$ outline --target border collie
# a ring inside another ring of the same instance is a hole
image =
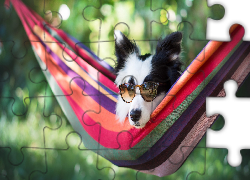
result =
[[[131,41],[123,34],[119,30],[115,30],[114,34],[115,40],[115,54],[117,58],[117,63],[115,70],[117,77],[114,84],[119,85],[120,93],[116,107],[116,115],[120,122],[123,122],[127,116],[131,125],[137,128],[143,128],[149,120],[152,112],[158,106],[165,96],[168,91],[171,87],[181,75],[181,63],[179,57],[181,50],[182,32],[175,32],[164,38],[159,40],[156,49],[156,53],[153,55],[149,54],[141,55],[138,47],[135,43]]]

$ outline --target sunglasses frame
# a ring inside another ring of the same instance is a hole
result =
[[[135,92],[137,87],[139,87],[140,93],[140,94],[144,100],[144,101],[149,102],[153,101],[156,97],[157,93],[157,88],[158,90],[159,85],[163,85],[167,83],[163,83],[157,82],[149,81],[147,82],[142,83],[144,84],[138,85],[132,85],[129,83],[124,83],[120,85],[119,86],[120,93],[121,97],[122,98],[124,102],[129,103],[131,103],[135,96],[136,96],[136,92]],[[151,100],[150,101],[146,100],[142,94],[143,89],[142,91],[142,89],[145,83],[153,83],[153,86],[156,86],[155,90],[156,90],[154,98]],[[134,94],[134,95],[131,101],[127,101],[123,98],[122,94],[124,93],[121,93],[122,86],[126,86],[127,89],[129,85],[130,86],[133,88]]]

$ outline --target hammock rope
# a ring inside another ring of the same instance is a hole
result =
[[[249,63],[245,58],[250,49],[250,44],[241,40],[244,34],[244,29],[240,26],[236,25],[231,28],[230,32],[232,39],[230,42],[222,42],[210,41],[197,57],[193,61],[178,80],[172,87],[164,99],[152,114],[149,122],[144,129],[137,129],[130,125],[127,119],[124,124],[117,122],[115,115],[115,105],[117,101],[118,89],[114,83],[115,76],[112,67],[97,57],[93,52],[80,42],[63,31],[55,28],[46,22],[37,14],[32,10],[26,6],[19,0],[6,0],[11,2],[22,22],[35,54],[49,84],[63,111],[75,130],[81,135],[84,145],[88,148],[102,156],[116,165],[140,170],[146,173],[155,174],[161,176],[170,174],[177,170],[200,140],[205,133],[207,128],[213,123],[217,116],[207,118],[205,112],[205,97],[212,95],[217,96],[222,89],[223,82],[227,79],[232,77],[240,79],[247,77]],[[177,164],[171,163],[169,159],[174,159],[183,162]],[[185,146],[189,146],[185,151],[180,149]],[[240,66],[244,62],[246,66]],[[239,79],[238,84],[243,83]]]

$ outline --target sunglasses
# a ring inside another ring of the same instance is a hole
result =
[[[134,85],[129,83],[125,83],[120,85],[119,84],[120,94],[124,102],[129,103],[131,103],[136,94],[136,87],[139,87],[140,91],[140,93],[142,97],[146,102],[150,102],[154,100],[155,99],[157,94],[157,90],[159,86],[160,85],[165,83],[153,82],[144,82],[143,84],[139,85]]]

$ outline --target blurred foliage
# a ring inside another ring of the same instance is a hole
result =
[[[12,7],[9,11],[4,8],[3,1],[0,1],[0,58],[1,62],[0,71],[0,148],[0,179],[57,179],[149,179],[183,179],[187,176],[191,179],[249,179],[250,155],[248,150],[242,150],[243,162],[239,167],[233,168],[227,164],[227,149],[205,149],[205,137],[199,144],[179,170],[170,176],[161,178],[125,168],[119,168],[113,165],[108,161],[85,149],[78,135],[73,130],[55,99],[37,62],[24,29],[16,13]],[[206,29],[206,18],[221,19],[225,10],[220,6],[215,6],[210,9],[206,6],[206,1],[193,0],[163,0],[153,1],[145,0],[131,1],[105,0],[101,1],[93,0],[76,1],[57,0],[53,1],[45,0],[23,0],[24,3],[56,27],[62,29],[86,45],[101,58],[108,61],[113,66],[115,62],[113,30],[119,29],[140,46],[142,54],[149,52],[153,53],[157,40],[174,31],[182,31],[184,35],[182,45],[183,50],[182,59],[185,69],[207,43],[205,39]],[[61,4],[66,4],[70,10],[70,15],[68,19],[61,22],[58,12]],[[212,128],[217,130],[223,127],[224,121],[218,119]],[[192,170],[206,174],[202,176],[197,173],[189,174]],[[250,96],[243,90],[239,95]],[[45,150],[40,148],[45,146],[50,148]],[[241,89],[247,88],[244,84]],[[80,142],[80,149],[77,148]],[[248,80],[245,84],[250,84]]]

